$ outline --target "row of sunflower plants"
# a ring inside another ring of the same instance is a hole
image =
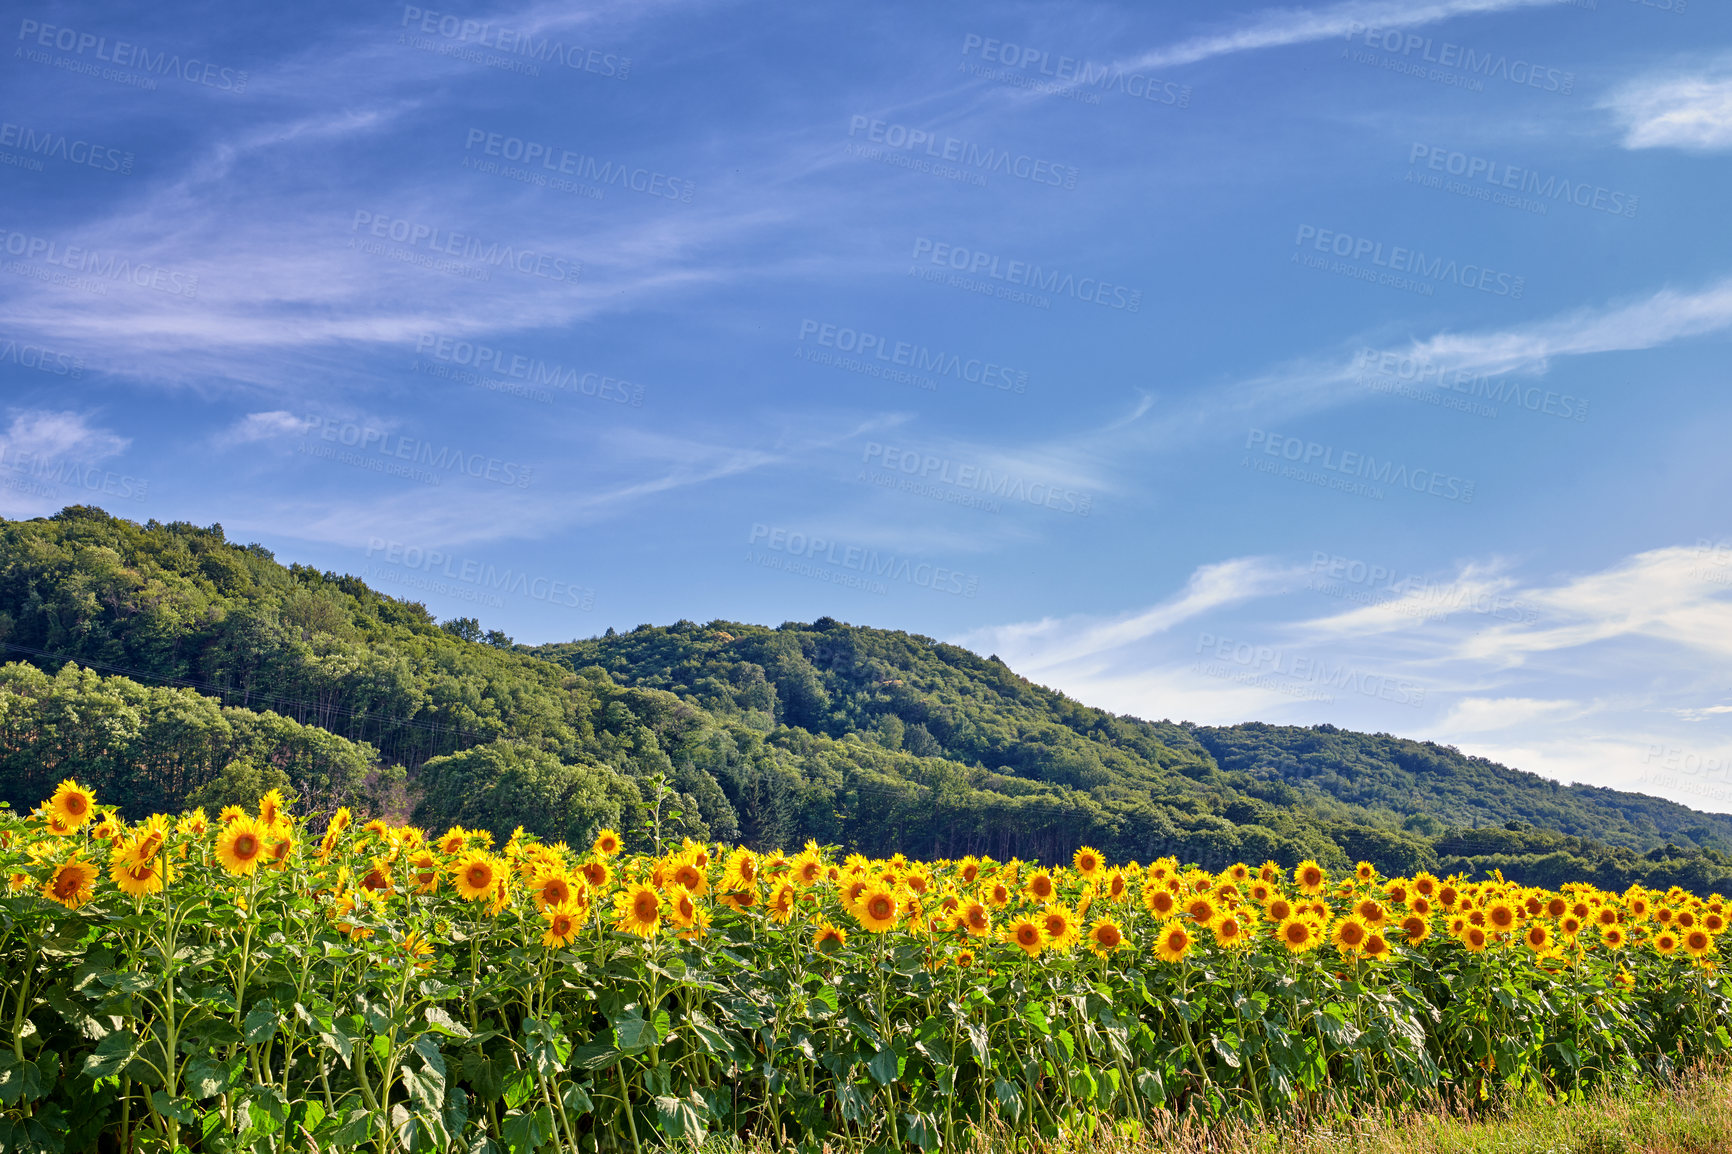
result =
[[[1084,846],[1065,867],[1017,861],[870,859],[809,845],[792,854],[686,842],[630,854],[610,829],[582,848],[459,828],[433,833],[348,814],[293,816],[273,792],[256,807],[125,821],[70,780],[32,814],[0,816],[0,1151],[305,1151],[631,1154],[728,1135],[818,1149],[955,1150],[987,1130],[1023,1143],[1104,1130],[1132,1136],[1171,1113],[1292,1119],[1450,1098],[1486,1102],[1515,1092],[1578,1096],[1611,1079],[1661,1078],[1728,1048],[1732,986],[1719,967],[1724,898],[1570,885],[1554,893],[1490,878],[1383,877],[1368,863],[1339,878],[1312,861],[1201,871],[1170,860],[1114,865]]]

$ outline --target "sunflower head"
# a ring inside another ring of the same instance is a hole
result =
[[[813,937],[813,948],[820,953],[828,955],[837,952],[845,946],[847,938],[846,932],[821,918],[816,924]]]
[[[478,851],[472,851],[460,858],[453,868],[453,875],[459,895],[466,900],[478,901],[492,898],[497,884],[501,879],[502,864],[488,854]]]
[[[1175,919],[1167,922],[1162,926],[1155,937],[1154,950],[1157,957],[1164,962],[1175,963],[1182,961],[1189,953],[1194,944],[1195,940],[1191,932],[1184,923]]]
[[[1099,851],[1089,846],[1082,846],[1073,855],[1073,868],[1083,879],[1093,881],[1100,877],[1105,871],[1105,862]]]
[[[547,905],[540,911],[547,926],[540,943],[546,948],[553,949],[570,945],[581,929],[582,915],[576,908],[568,903]]]
[[[1307,859],[1295,867],[1294,876],[1295,883],[1302,892],[1308,895],[1313,895],[1321,892],[1327,881],[1327,874],[1315,860]]]
[[[1068,952],[1077,940],[1080,932],[1078,917],[1064,904],[1052,904],[1042,910],[1037,919],[1047,942],[1047,948],[1059,952]]]
[[[1088,949],[1098,957],[1106,958],[1126,945],[1122,928],[1113,918],[1103,917],[1095,920],[1087,932]]]
[[[863,927],[874,933],[885,933],[896,925],[902,912],[902,904],[895,893],[886,886],[869,884],[859,897],[854,912]]]
[[[1315,924],[1308,919],[1296,916],[1290,916],[1276,926],[1275,936],[1285,949],[1292,953],[1301,953],[1315,948],[1322,941],[1322,933]]]
[[[603,857],[611,857],[618,854],[622,848],[622,842],[619,834],[611,828],[604,828],[597,833],[591,848],[593,853]]]
[[[99,873],[97,865],[83,861],[76,857],[55,868],[42,886],[40,893],[42,897],[74,910],[91,900],[94,896],[94,885]]]
[[[1006,928],[1005,935],[1006,941],[1015,946],[1031,957],[1037,956],[1047,943],[1039,921],[1033,917],[1023,916],[1013,920]]]
[[[216,843],[216,855],[219,862],[229,874],[239,876],[251,876],[262,861],[267,859],[266,829],[255,819],[243,813],[224,825],[218,835]]]
[[[94,817],[96,804],[93,792],[69,778],[62,781],[54,793],[42,808],[42,814],[46,821],[50,833],[56,836],[69,836],[76,832]]]
[[[639,883],[632,883],[616,896],[614,907],[616,929],[645,938],[651,937],[656,933],[665,914],[665,901],[653,888]]]

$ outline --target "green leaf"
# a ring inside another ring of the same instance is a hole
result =
[[[988,1031],[984,1023],[978,1023],[971,1020],[965,1024],[975,1058],[983,1070],[991,1069],[991,1057]]]
[[[893,1048],[886,1047],[878,1052],[868,1063],[867,1068],[872,1077],[882,1085],[888,1085],[896,1081],[901,1071],[902,1061]]]
[[[532,1154],[541,1146],[549,1142],[553,1135],[553,1121],[550,1109],[544,1105],[534,1111],[527,1113],[509,1112],[501,1128],[502,1136],[511,1154]]]
[[[255,1045],[267,1041],[274,1036],[277,1031],[279,1022],[275,1007],[265,1003],[261,1003],[248,1013],[242,1023],[244,1041],[249,1045]]]
[[[640,1017],[628,1017],[621,1017],[613,1023],[618,1047],[624,1053],[633,1053],[645,1049],[659,1040],[658,1033],[652,1023]]]
[[[123,1030],[113,1032],[99,1042],[95,1049],[86,1059],[83,1066],[84,1075],[93,1079],[98,1079],[116,1076],[136,1055],[137,1039],[132,1032]]]
[[[687,1097],[657,1096],[654,1100],[658,1118],[658,1128],[672,1141],[690,1140],[695,1145],[702,1143],[706,1135],[706,1128],[700,1111],[704,1109],[703,1101],[694,1093]]]
[[[1013,1123],[1020,1120],[1022,1112],[1022,1100],[1020,1091],[1014,1083],[1001,1078],[994,1081],[994,1092],[1002,1112],[1006,1114]]]
[[[475,1095],[484,1101],[491,1102],[501,1097],[505,1091],[499,1065],[480,1052],[472,1050],[464,1054],[461,1064],[463,1078]]]
[[[424,1015],[426,1020],[433,1029],[445,1036],[462,1039],[470,1038],[471,1032],[467,1027],[456,1021],[442,1007],[430,1006],[425,1009]]]
[[[1231,1068],[1238,1069],[1242,1066],[1238,1049],[1231,1041],[1216,1034],[1210,1034],[1209,1041],[1211,1046],[1217,1055]]]
[[[528,1100],[535,1090],[534,1076],[527,1070],[517,1071],[516,1076],[505,1083],[504,1097],[508,1110],[517,1110]]]
[[[183,1077],[186,1095],[196,1101],[218,1096],[235,1083],[244,1061],[244,1056],[239,1055],[226,1062],[212,1055],[203,1055],[193,1059],[187,1064]]]
[[[424,1112],[437,1115],[443,1106],[447,1079],[446,1068],[436,1043],[431,1037],[423,1036],[413,1042],[411,1049],[422,1060],[419,1068],[405,1063],[400,1072],[400,1078],[405,1090]]]
[[[585,1087],[575,1082],[565,1082],[560,1091],[561,1102],[567,1113],[573,1117],[580,1117],[594,1111],[593,1103]]]

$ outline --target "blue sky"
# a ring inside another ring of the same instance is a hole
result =
[[[1732,811],[1732,393],[1732,259],[1724,211],[1732,148],[1732,10],[1700,0],[1347,0],[1332,4],[751,5],[673,1],[628,4],[195,6],[45,5],[14,10],[0,108],[0,513],[36,517],[80,500],[137,520],[219,522],[236,538],[540,643],[672,620],[844,620],[960,641],[1089,703],[1150,718],[1335,724],[1434,739],[1535,771]]]

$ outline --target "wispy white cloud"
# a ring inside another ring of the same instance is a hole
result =
[[[959,643],[975,648],[997,652],[1018,671],[1043,675],[1079,668],[1100,669],[1110,655],[1209,612],[1277,591],[1302,572],[1300,568],[1279,566],[1263,558],[1239,558],[1197,568],[1181,591],[1151,607],[1108,619],[1081,617],[1054,618],[990,627],[965,634]]]
[[[1462,333],[1445,332],[1401,342],[1363,336],[1341,352],[1299,358],[1229,387],[1222,397],[1224,412],[1290,415],[1366,398],[1373,395],[1358,381],[1369,369],[1359,358],[1370,342],[1438,375],[1494,376],[1510,373],[1544,375],[1558,358],[1650,349],[1674,342],[1732,330],[1732,277],[1693,291],[1665,287],[1642,297],[1597,307],[1584,307],[1524,325]]]
[[[1671,148],[1701,152],[1721,151],[1732,148],[1732,67],[1722,66],[1716,69],[1680,75],[1673,73],[1643,77],[1618,88],[1601,103],[1623,127],[1623,146],[1630,149]]]
[[[1676,746],[1688,752],[1732,746],[1732,708],[1725,685],[1732,674],[1732,568],[1714,565],[1702,547],[1678,546],[1645,551],[1596,570],[1536,581],[1499,559],[1470,561],[1424,585],[1430,593],[1396,593],[1385,604],[1317,615],[1314,595],[1290,579],[1302,571],[1275,558],[1241,558],[1196,570],[1183,590],[1147,609],[1109,618],[1051,619],[976,630],[955,639],[981,652],[996,651],[1015,669],[1082,701],[1148,718],[1173,717],[1220,725],[1251,719],[1304,724],[1323,720],[1435,740],[1562,780],[1640,789],[1709,809],[1727,807],[1644,769],[1643,752]],[[1307,680],[1318,658],[1326,670],[1375,671],[1377,688],[1396,683],[1424,689],[1424,709],[1396,708],[1368,690]],[[1228,677],[1205,676],[1198,668],[1192,629],[1254,642],[1260,655],[1252,664],[1221,663]],[[1415,595],[1435,599],[1439,590],[1461,592],[1445,615],[1410,612]],[[1662,717],[1691,724],[1688,738],[1666,733]],[[1512,605],[1536,611],[1513,621],[1496,611]],[[1329,689],[1332,700],[1307,700],[1306,689]]]
[[[1435,0],[1419,3],[1396,0],[1348,0],[1321,8],[1276,8],[1253,14],[1233,28],[1194,37],[1150,51],[1131,61],[1128,67],[1143,68],[1175,67],[1227,55],[1338,38],[1371,28],[1390,29],[1417,27],[1465,16],[1480,15],[1514,9],[1562,4],[1565,0]]]

